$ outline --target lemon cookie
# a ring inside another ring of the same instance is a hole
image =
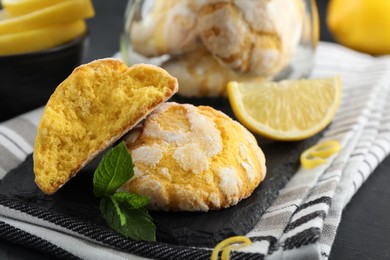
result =
[[[264,77],[275,76],[289,61],[298,44],[302,29],[304,18],[304,4],[302,0],[278,0],[256,1],[228,0],[209,0],[199,11],[198,28],[203,44],[218,61],[225,66],[237,72],[246,73]]]
[[[153,57],[166,54],[175,55],[183,53],[195,48],[200,42],[196,29],[197,21],[197,11],[199,7],[198,1],[188,0],[146,0],[144,4],[145,11],[151,9],[141,20],[137,20],[131,23],[130,32],[130,39],[133,49],[138,53],[148,57]]]
[[[135,176],[120,189],[126,191],[147,196],[150,200],[150,208],[168,211],[205,211],[224,208],[237,204],[241,200],[249,196],[264,178],[266,173],[265,160],[263,152],[259,147],[254,136],[241,125],[224,114],[210,107],[204,106],[197,107],[187,104],[165,103],[147,117],[142,126],[132,130],[124,139],[133,159]]]
[[[34,165],[35,181],[42,191],[48,194],[54,193],[81,168],[102,150],[119,138],[140,121],[154,109],[173,95],[178,89],[177,80],[162,69],[151,65],[136,65],[129,68],[123,62],[113,59],[101,59],[79,67],[74,70],[71,75],[58,86],[46,105],[38,127],[38,131],[34,149]]]

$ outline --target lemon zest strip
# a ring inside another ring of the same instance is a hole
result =
[[[218,260],[218,255],[220,251],[222,251],[221,260],[226,260],[230,259],[230,253],[232,249],[237,249],[245,247],[251,245],[252,241],[248,238],[244,236],[234,236],[223,240],[217,244],[213,250],[211,257],[211,260]],[[233,244],[238,244],[236,243],[240,243],[239,245],[235,245],[231,246]]]
[[[317,144],[309,148],[302,153],[300,157],[301,165],[302,165],[304,169],[312,169],[318,166],[327,162],[327,160],[326,159],[340,151],[341,147],[339,142],[335,140],[328,140],[330,141],[325,141]]]

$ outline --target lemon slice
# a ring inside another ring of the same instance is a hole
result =
[[[57,4],[64,2],[69,0],[2,0],[1,3],[4,9],[6,9],[8,13],[12,16],[18,16],[33,12],[34,11],[48,7]]]
[[[278,82],[265,82],[261,83],[251,82],[229,82],[228,87],[228,97],[234,113],[240,122],[253,132],[271,139],[284,141],[301,140],[314,135],[326,127],[332,120],[338,108],[342,95],[341,80],[338,76],[329,78],[300,80],[289,80]]]
[[[71,40],[85,33],[86,31],[86,24],[84,20],[79,20],[79,21],[58,25],[51,26],[40,29],[24,32],[0,36],[0,55],[8,55],[12,54],[32,52],[46,49],[54,47]]]
[[[94,10],[92,5],[91,0],[70,0],[33,12],[29,13],[25,15],[13,17],[8,17],[8,19],[0,20],[0,35],[3,35],[17,33],[41,28],[58,24],[67,23],[86,18],[91,18],[94,14]]]

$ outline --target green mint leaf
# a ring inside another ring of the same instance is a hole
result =
[[[133,168],[133,163],[130,155],[124,142],[122,142],[116,146],[105,154],[102,159],[94,173],[93,182],[94,192],[95,196],[99,197],[103,197],[110,194],[114,193],[117,189],[125,183],[134,175]]]
[[[122,212],[120,207],[120,203],[111,196],[107,196],[109,197],[105,197],[102,199],[106,198],[110,199],[114,206],[117,214],[118,215],[120,220],[120,224],[121,226],[126,225],[126,217]]]
[[[100,203],[101,212],[110,227],[117,232],[129,238],[136,240],[152,241],[156,241],[155,229],[156,229],[151,217],[145,208],[140,208],[136,209],[129,207],[127,203],[121,203],[112,198],[114,196],[106,196],[101,199],[101,205]],[[125,217],[125,221],[121,220]]]
[[[151,217],[148,212],[145,208],[133,209],[127,207],[122,211],[125,213],[126,217],[127,224],[123,226],[121,234],[122,234],[136,240],[152,241],[156,241],[156,228]]]
[[[112,197],[113,199],[122,204],[126,204],[131,208],[137,209],[140,208],[144,207],[149,203],[149,199],[146,197],[136,194],[129,193],[125,192],[117,192],[112,195]]]
[[[101,213],[104,218],[107,222],[108,223],[114,223],[115,220],[118,220],[118,225],[121,226],[122,222],[121,224],[120,216],[117,211],[117,209],[110,197],[106,196],[108,197],[103,197],[100,202],[100,207]]]

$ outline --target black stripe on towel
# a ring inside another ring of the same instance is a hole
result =
[[[374,140],[368,140],[363,143],[362,140],[359,140],[358,146],[357,144],[354,149],[355,151],[360,150],[367,149],[372,145],[373,141]]]
[[[328,258],[329,256],[327,253],[322,251],[321,254],[321,256]]]
[[[355,194],[357,190],[357,186],[355,182],[355,181],[353,181],[354,192]]]
[[[236,260],[262,260],[266,257],[262,254],[258,253],[253,253],[249,255],[248,254],[248,253],[233,251],[232,252],[229,259]],[[179,258],[182,259],[188,259],[186,258]],[[178,257],[177,259],[179,259]]]
[[[376,154],[370,150],[370,151],[367,152],[372,155],[377,161],[379,164],[381,161],[377,154]]]
[[[1,238],[10,242],[22,245],[29,248],[34,249],[53,256],[63,259],[79,259],[79,258],[57,246],[39,237],[35,236],[20,229],[16,228],[1,221],[0,222],[0,236]]]
[[[269,245],[268,253],[266,254],[270,254],[278,249],[279,247],[277,243],[277,239],[273,236],[259,236],[255,237],[250,237],[251,241],[254,242],[268,241]]]
[[[293,204],[289,204],[285,206],[278,208],[277,208],[273,210],[267,210],[266,213],[271,213],[273,212],[282,210],[293,206],[297,208],[298,208],[300,207],[296,204],[292,203]]]
[[[316,199],[309,202],[303,204],[295,211],[293,215],[297,214],[300,211],[313,205],[323,203],[327,204],[330,207],[332,200],[332,198],[327,196],[323,196],[321,197]]]
[[[340,178],[340,174],[335,174],[333,175],[328,176],[324,175],[323,174],[323,178],[322,176],[318,181],[318,183],[323,182],[325,182],[331,179],[335,178],[339,179],[337,178]]]
[[[381,129],[380,132],[380,134],[389,134],[390,133],[390,129]]]
[[[326,215],[326,212],[323,210],[319,210],[310,213],[306,215],[301,217],[294,221],[288,224],[283,232],[286,233],[304,224],[313,219],[318,218],[324,219]]]
[[[386,118],[386,117],[382,119],[381,122],[383,124],[385,124],[390,123],[390,118]]]
[[[300,232],[293,236],[286,239],[283,245],[283,249],[286,250],[291,250],[295,248],[298,248],[304,245],[312,244],[319,240],[321,236],[321,232],[320,228],[316,227],[313,227]]]
[[[384,147],[379,143],[376,143],[372,146],[377,147],[386,155],[387,153],[387,149]]]
[[[361,152],[356,152],[358,153],[352,153],[350,157],[352,158],[353,157],[358,157],[358,156],[362,157],[366,156],[366,154]]]
[[[373,172],[373,167],[375,167],[371,165],[370,162],[365,159],[363,162],[369,167],[370,173]]]
[[[362,178],[362,184],[365,180],[365,176],[363,172],[359,169],[358,172]]]

